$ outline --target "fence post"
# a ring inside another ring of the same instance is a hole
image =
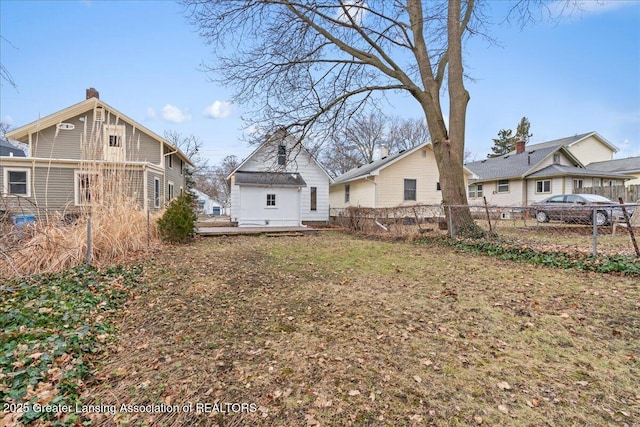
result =
[[[91,265],[92,247],[92,234],[91,219],[91,215],[90,211],[88,215],[87,226],[87,240],[86,261],[86,265],[89,266]]]
[[[150,247],[150,210],[148,207],[147,212],[147,249],[151,248]]]
[[[453,226],[453,221],[452,214],[451,205],[448,205],[448,213],[449,225],[450,237],[452,240],[455,236]]]
[[[592,213],[593,235],[593,257],[596,258],[597,256],[597,244],[598,228],[596,216],[597,214],[597,208],[594,208]]]

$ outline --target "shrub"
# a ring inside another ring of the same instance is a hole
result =
[[[193,208],[193,203],[192,196],[185,192],[177,198],[173,199],[162,216],[158,221],[159,232],[162,239],[169,242],[182,243],[189,241],[194,236],[195,228],[195,222],[197,218]]]

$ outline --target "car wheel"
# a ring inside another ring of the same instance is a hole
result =
[[[595,213],[595,217],[594,219],[597,226],[601,226],[605,225],[608,221],[608,217],[605,211],[598,211]]]
[[[536,214],[536,218],[537,222],[543,223],[549,221],[549,219],[547,215],[544,211],[538,211]]]

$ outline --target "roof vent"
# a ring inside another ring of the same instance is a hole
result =
[[[507,155],[502,158],[507,159],[509,158],[509,155]]]
[[[383,160],[387,158],[387,156],[385,156],[380,159]]]

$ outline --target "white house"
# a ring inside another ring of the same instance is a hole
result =
[[[191,191],[195,196],[197,200],[199,211],[199,213],[206,215],[215,215],[213,216],[228,215],[228,209],[224,207],[222,203],[208,195],[196,189],[192,189]]]
[[[284,130],[280,130],[271,136],[243,161],[228,177],[231,181],[231,207],[230,211],[231,221],[240,226],[297,226],[305,224],[326,223],[329,219],[329,186],[332,179],[312,155],[294,138]]]

